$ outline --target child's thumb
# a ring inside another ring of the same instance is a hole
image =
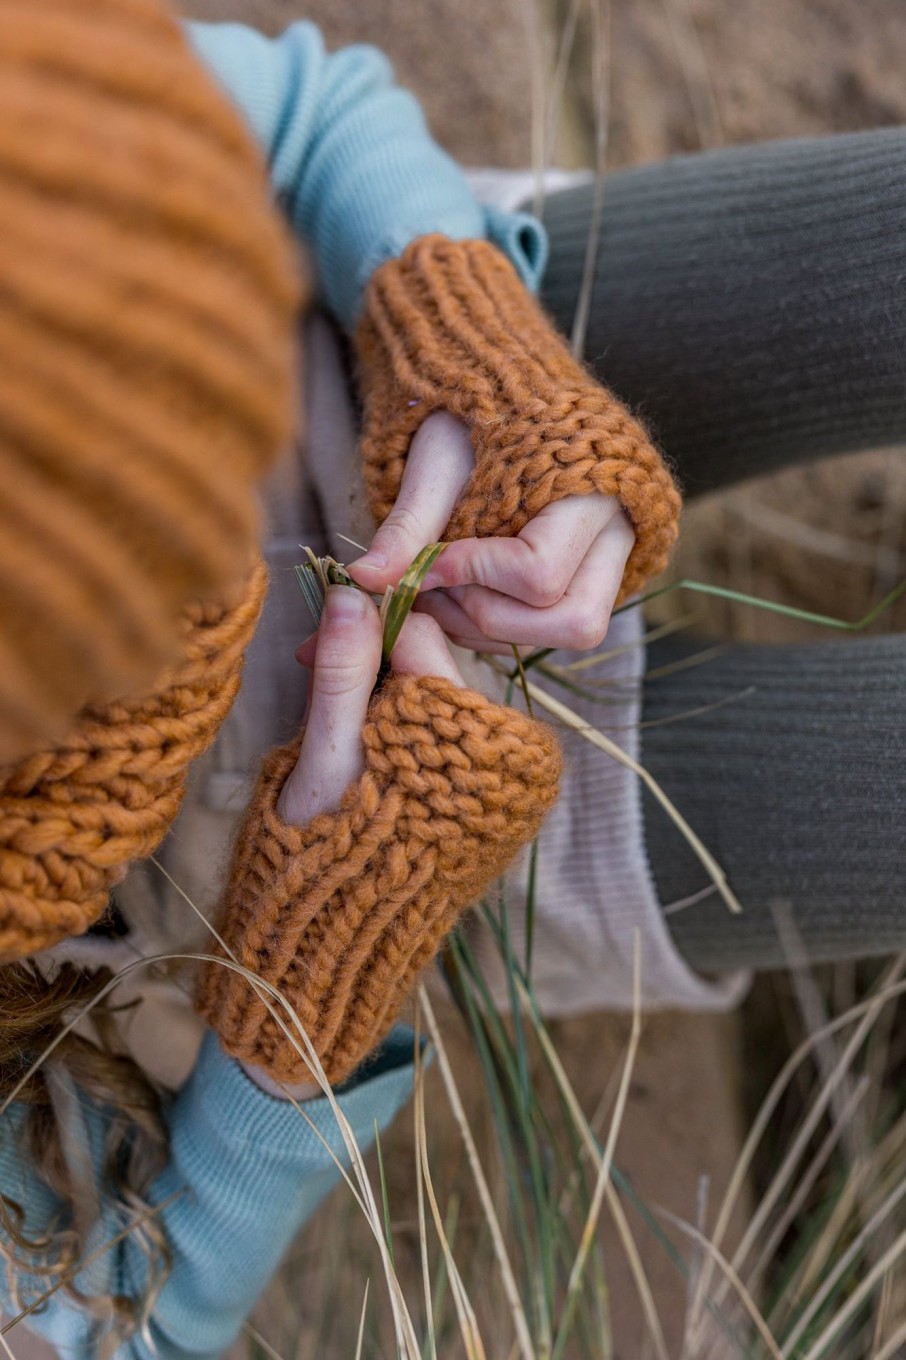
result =
[[[361,733],[380,664],[382,631],[377,609],[364,593],[351,587],[333,586],[328,589],[314,663],[310,710],[299,760],[281,792],[277,806],[278,813],[287,824],[303,826],[320,812],[336,808],[347,786],[361,774],[365,766]]]

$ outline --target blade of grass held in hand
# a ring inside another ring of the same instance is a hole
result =
[[[316,626],[320,625],[326,591],[330,585],[337,584],[358,588],[344,566],[331,557],[318,558],[308,546],[302,548],[307,558],[306,563],[294,565],[294,572]]]
[[[309,564],[296,564],[293,569],[316,628],[320,625],[323,608],[324,590],[318,575]]]
[[[403,575],[397,585],[387,592],[381,605],[381,616],[383,624],[383,646],[384,660],[388,662],[405,621],[415,602],[425,576],[443,551],[445,543],[428,544],[417,556]]]
[[[417,556],[395,586],[387,588],[381,603],[380,612],[383,630],[383,657],[385,665],[389,664],[390,657],[406,619],[414,604],[424,579],[446,544],[436,543],[427,545]],[[294,572],[316,626],[320,625],[325,595],[329,586],[336,584],[361,589],[349,574],[344,566],[331,557],[318,558],[310,548],[305,547],[306,563],[294,565]]]

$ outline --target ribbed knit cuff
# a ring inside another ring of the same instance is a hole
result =
[[[357,336],[365,404],[363,455],[372,508],[379,521],[389,513],[399,488],[411,437],[428,414],[445,408],[468,424],[475,448],[476,466],[444,534],[448,538],[516,534],[545,506],[563,497],[594,492],[619,497],[635,529],[636,539],[625,573],[621,598],[640,590],[648,578],[663,568],[677,534],[680,500],[670,474],[641,425],[572,358],[568,348],[500,252],[484,241],[454,241],[429,235],[377,271],[368,290],[366,309]]]
[[[186,1096],[199,1127],[213,1120],[222,1131],[218,1137],[226,1164],[231,1164],[237,1152],[248,1149],[273,1162],[293,1162],[305,1150],[315,1161],[330,1161],[318,1135],[325,1139],[334,1155],[345,1159],[345,1142],[328,1100],[321,1095],[301,1103],[313,1125],[301,1118],[293,1102],[268,1095],[247,1077],[239,1064],[228,1057],[211,1032],[205,1038]],[[411,1029],[398,1025],[369,1059],[336,1094],[341,1109],[365,1144],[371,1141],[375,1117],[384,1126],[409,1096],[412,1087],[414,1039]]]

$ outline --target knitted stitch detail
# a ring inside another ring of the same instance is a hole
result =
[[[239,688],[244,652],[256,625],[266,589],[266,569],[258,561],[241,592],[225,605],[199,604],[186,609],[179,628],[182,658],[162,675],[150,694],[84,710],[68,739],[0,770],[0,963],[13,961],[85,931],[106,910],[109,893],[129,862],[153,853],[175,817],[183,796],[189,764],[209,747]]]
[[[296,1011],[333,1085],[345,1079],[385,1035],[422,969],[430,962],[465,906],[475,902],[537,831],[556,797],[562,759],[551,729],[444,678],[391,677],[372,704],[364,732],[366,771],[346,792],[337,811],[319,815],[305,828],[288,827],[275,812],[278,796],[297,759],[302,739],[270,753],[239,835],[219,930],[240,964],[277,988]],[[264,1068],[275,1079],[292,1082],[309,1078],[308,1069],[249,982],[228,968],[207,963],[199,978],[198,1007],[231,1055]]]
[[[397,497],[411,437],[433,409],[447,409],[469,425],[477,463],[443,537],[514,536],[546,505],[570,495],[594,492],[618,496],[635,529],[636,541],[627,565],[619,600],[638,592],[665,565],[677,535],[681,500],[670,473],[641,424],[579,364],[502,253],[484,240],[454,241],[433,234],[413,241],[400,258],[381,265],[370,281],[357,339],[365,407],[363,449],[370,502],[378,522],[385,518]]]
[[[152,0],[0,0],[0,598],[0,759],[4,764],[63,736],[84,705],[144,692],[178,655],[176,621],[189,600],[240,587],[259,533],[254,487],[289,438],[293,420],[294,330],[299,290],[293,249],[269,193],[265,162],[238,112],[204,71],[167,4]]]

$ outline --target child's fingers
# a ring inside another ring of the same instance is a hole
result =
[[[420,550],[441,537],[474,465],[474,453],[467,427],[447,411],[436,411],[427,417],[414,436],[406,462],[399,494],[392,510],[377,531],[367,553],[349,566],[354,578],[368,590],[377,592],[397,582]]]
[[[391,656],[391,667],[394,672],[416,676],[442,676],[463,687],[465,682],[450,653],[440,625],[425,614],[410,613],[404,624]]]
[[[310,669],[313,669],[317,648],[317,641],[318,635],[315,631],[307,637],[299,646],[296,650],[295,654],[295,658],[299,664]]]
[[[364,764],[361,732],[380,664],[382,632],[377,609],[364,593],[351,587],[333,586],[328,589],[315,653],[308,721],[299,759],[278,800],[278,812],[286,823],[303,826],[318,813],[336,807],[346,787],[361,774]]]
[[[576,572],[567,590],[557,602],[546,608],[536,608],[496,591],[480,586],[454,587],[446,593],[463,611],[482,635],[497,641],[518,641],[521,645],[587,650],[600,645],[606,635],[613,606],[622,582],[626,563],[634,541],[632,530],[623,516],[619,516],[598,536]]]
[[[425,579],[424,588],[480,585],[533,607],[543,609],[555,605],[567,592],[579,567],[599,535],[618,518],[625,518],[617,497],[598,495],[575,495],[549,504],[536,515],[515,538],[500,537],[463,539],[449,543]]]
[[[445,592],[435,590],[420,594],[414,608],[435,620],[451,643],[468,650],[508,656],[512,656],[512,643],[494,640],[484,635],[462,608]]]

